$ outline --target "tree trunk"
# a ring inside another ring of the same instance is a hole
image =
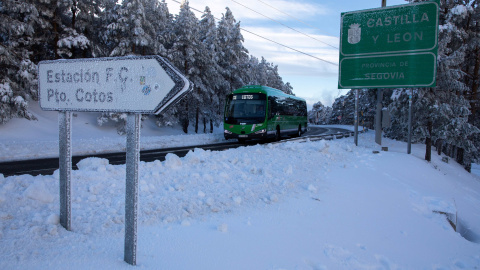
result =
[[[182,128],[184,132],[184,133],[188,133],[189,120],[188,115],[188,102],[184,101],[185,105],[185,111],[181,113],[182,117],[181,122]]]
[[[76,19],[77,5],[77,1],[72,1],[72,5],[71,9],[72,15],[72,22],[71,20],[72,29],[75,29]]]
[[[427,124],[427,128],[428,132],[426,140],[426,147],[425,160],[429,161],[430,163],[431,159],[431,155],[432,141],[431,136],[433,123],[432,123],[430,119]]]
[[[184,133],[188,134],[188,119],[185,118],[181,120],[182,129]]]
[[[468,162],[468,164],[464,165],[465,170],[469,172],[470,174],[471,172],[471,162]]]
[[[213,121],[211,118],[210,123],[210,133],[213,133]]]
[[[437,152],[438,155],[441,155],[443,146],[443,141],[442,139],[438,139],[436,144]]]
[[[199,108],[197,105],[196,109],[195,120],[195,133],[197,133],[198,135],[199,119]]]
[[[56,3],[53,3],[52,6],[55,6],[55,9],[52,23],[55,36],[54,37],[54,42],[53,46],[55,59],[59,59],[60,58],[58,54],[58,46],[59,36],[57,20],[58,12],[58,8],[56,7]]]
[[[454,156],[453,155],[452,152],[453,154],[453,146],[451,144],[447,144],[446,149],[446,150],[445,154],[450,157]]]
[[[480,79],[480,47],[479,49],[478,47],[474,50],[476,59],[472,79],[473,80],[472,87],[471,91],[472,91],[470,100],[471,110],[471,114],[469,117],[470,123],[474,124],[474,120],[476,116],[478,106],[480,106],[480,98],[478,92],[479,85]]]
[[[185,105],[185,111],[183,112],[183,116],[182,127],[184,132],[187,133],[188,133],[189,117],[189,110],[188,101],[184,101]],[[189,74],[187,73],[188,69],[188,64],[186,60],[184,60],[184,70],[184,74]],[[186,58],[186,51],[184,48],[183,53],[184,59]]]
[[[464,162],[464,149],[462,148],[458,148],[456,157],[456,161],[461,165],[465,165]]]
[[[207,125],[205,124],[207,124],[207,120],[206,117],[203,117],[203,133],[206,134]]]
[[[77,30],[75,29],[76,21],[77,6],[78,4],[76,0],[72,1],[72,5],[71,9],[72,15],[71,25],[72,29]],[[70,49],[71,55],[71,59],[76,59],[79,54],[79,51],[81,50],[85,55],[85,50],[82,50],[74,46],[73,45]],[[87,57],[82,57],[85,58]]]

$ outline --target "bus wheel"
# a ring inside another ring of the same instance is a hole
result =
[[[277,126],[275,135],[275,139],[276,141],[280,141],[281,139],[280,127],[278,126]]]
[[[297,133],[297,137],[299,137],[303,134],[302,133],[301,125],[299,125]]]

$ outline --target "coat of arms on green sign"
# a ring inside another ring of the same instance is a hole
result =
[[[356,23],[355,24],[351,24],[349,29],[348,30],[348,43],[351,44],[356,44],[360,42],[361,38],[361,29],[360,24]]]

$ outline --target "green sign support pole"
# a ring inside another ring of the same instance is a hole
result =
[[[383,93],[382,89],[378,88],[377,91],[376,115],[375,120],[375,141],[378,145],[382,146],[382,118],[381,120],[382,115],[383,103],[382,105],[383,97]],[[382,7],[386,7],[386,0],[382,0]]]
[[[413,115],[412,108],[412,103],[413,93],[413,89],[410,89],[409,101],[409,105],[408,122],[408,139],[407,150],[407,154],[411,154],[411,139],[412,131],[412,113]]]
[[[359,89],[356,89],[355,96],[355,105],[354,122],[354,142],[357,147],[358,145],[358,127],[359,123],[358,118],[358,113]]]

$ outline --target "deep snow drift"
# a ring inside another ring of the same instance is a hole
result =
[[[297,143],[293,142],[252,146],[218,152],[197,149],[183,158],[170,154],[164,162],[140,163],[137,262],[139,268],[153,269],[480,269],[480,177],[470,174],[453,161],[445,164],[435,153],[430,163],[423,160],[425,145],[413,145],[411,155],[406,154],[406,144],[383,138],[383,146],[389,146],[389,152],[372,153],[380,147],[374,143],[374,131],[359,135],[359,146],[354,146],[352,137],[338,140]],[[125,186],[125,165],[109,165],[105,159],[89,158],[81,161],[72,176],[72,231],[66,231],[59,224],[58,170],[54,175],[0,177],[0,269],[126,269],[132,267],[123,261]],[[31,140],[30,151],[4,137],[0,144],[0,156],[14,159],[17,146],[20,157],[42,155],[42,146],[56,139],[38,135],[38,144]],[[104,137],[86,138],[74,134],[80,128],[73,126],[74,151],[83,151],[98,142],[105,145],[120,138],[115,148],[123,148],[125,140],[111,131]],[[151,142],[167,137],[188,144],[197,136],[198,141],[222,141],[220,132],[213,135],[185,135],[152,136]],[[10,125],[27,129],[19,121]],[[446,217],[457,227],[455,232]]]

